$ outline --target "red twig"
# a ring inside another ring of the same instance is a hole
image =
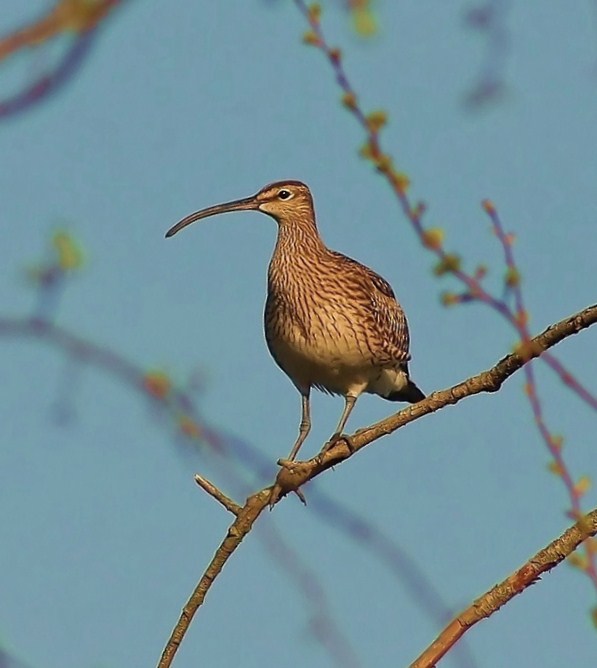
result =
[[[487,199],[482,206],[491,219],[493,230],[503,249],[507,272],[504,284],[506,295],[503,299],[493,295],[481,285],[486,270],[479,266],[472,275],[462,269],[459,255],[446,251],[443,244],[443,230],[436,228],[424,228],[422,221],[426,209],[423,201],[413,204],[408,194],[409,180],[406,174],[395,168],[392,157],[384,151],[380,141],[380,132],[387,120],[385,112],[377,111],[367,115],[359,103],[357,94],[346,73],[340,49],[330,46],[323,33],[320,20],[321,10],[318,4],[308,6],[304,0],[293,0],[308,22],[310,29],[304,36],[304,41],[320,50],[331,64],[338,85],[343,92],[342,102],[364,130],[366,139],[361,151],[362,157],[371,162],[392,188],[405,215],[423,246],[435,255],[438,261],[434,271],[439,276],[449,273],[464,285],[464,292],[458,294],[446,293],[443,300],[446,305],[476,301],[485,303],[507,320],[520,335],[520,350],[523,354],[530,340],[527,312],[524,305],[520,283],[520,275],[515,262],[512,249],[513,236],[505,233],[494,205]],[[561,444],[546,425],[531,363],[524,368],[526,379],[526,392],[538,430],[553,459],[551,469],[561,478],[569,496],[571,508],[568,514],[575,518],[582,516],[580,502],[584,485],[574,482],[562,454]],[[550,354],[545,361],[575,394],[593,408],[597,408],[597,398],[574,377],[565,367]],[[586,563],[583,568],[597,590],[596,549],[590,538],[585,544]],[[509,292],[514,295],[514,310],[506,301]]]
[[[0,100],[0,118],[5,118],[19,113],[33,106],[55,92],[73,76],[89,54],[91,45],[99,27],[117,7],[122,4],[124,0],[97,0],[93,2],[86,0],[59,0],[49,11],[30,23],[3,36],[0,35],[0,63],[18,52],[32,49],[66,34],[73,35],[72,43],[57,63],[50,67],[43,74],[24,86],[12,95]]]

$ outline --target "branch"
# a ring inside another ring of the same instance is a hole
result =
[[[195,446],[207,446],[207,454],[223,458],[225,476],[246,496],[246,483],[240,483],[234,467],[245,466],[261,479],[271,476],[272,461],[251,444],[212,427],[198,413],[191,386],[178,384],[162,371],[149,371],[116,352],[75,334],[53,322],[48,315],[56,305],[53,292],[60,288],[64,275],[63,262],[43,266],[38,269],[40,285],[39,314],[27,317],[0,317],[0,337],[30,338],[51,345],[75,362],[96,367],[156,403],[170,415],[176,426],[176,435]],[[330,655],[334,663],[344,668],[360,665],[349,639],[334,622],[326,594],[316,572],[310,569],[274,528],[268,524],[268,530],[258,533],[258,539],[265,544],[268,555],[286,571],[309,609],[309,628],[314,637]],[[435,618],[439,627],[455,612],[448,609],[421,572],[413,576],[413,566],[405,562],[406,557],[390,539],[368,522],[320,492],[312,510],[335,529],[343,531],[361,546],[374,552],[408,588],[410,577],[418,583],[409,591],[415,603]],[[198,485],[236,516],[241,507],[199,475]],[[362,533],[367,532],[368,540],[363,544]],[[73,257],[70,249],[65,260]],[[355,535],[355,527],[359,527],[359,535]]]
[[[547,572],[560,563],[576,549],[583,541],[597,533],[597,509],[594,509],[558,538],[540,551],[502,582],[496,585],[475,601],[446,627],[429,647],[411,664],[410,668],[433,668],[437,663],[473,625],[486,618],[538,580],[542,574]]]
[[[415,202],[409,194],[410,181],[406,173],[396,169],[392,156],[386,152],[379,134],[388,121],[387,113],[381,109],[366,114],[346,72],[341,50],[328,42],[321,25],[321,6],[315,3],[308,6],[306,0],[293,0],[310,26],[303,39],[322,53],[331,65],[338,85],[342,91],[342,104],[354,117],[365,133],[365,142],[360,151],[361,157],[370,162],[391,187],[405,216],[422,245],[438,259],[433,271],[438,276],[451,275],[464,285],[464,291],[460,293],[444,292],[441,299],[445,305],[476,302],[486,304],[510,323],[520,336],[521,348],[526,349],[530,341],[529,317],[522,298],[520,272],[515,262],[512,247],[514,236],[506,233],[493,203],[486,199],[482,204],[492,223],[492,228],[503,249],[506,268],[503,297],[494,295],[484,287],[483,280],[487,272],[485,265],[478,265],[474,272],[463,270],[461,256],[457,253],[448,251],[444,245],[444,231],[440,228],[425,227],[422,220],[427,207],[423,201]],[[571,506],[568,512],[576,520],[584,514],[579,501],[583,491],[569,470],[562,451],[560,438],[554,435],[546,422],[535,379],[533,365],[525,365],[525,389],[537,428],[552,458],[551,469],[561,480],[569,497]],[[597,408],[597,398],[591,393],[559,362],[548,354],[542,360],[551,367],[574,393],[593,408]],[[587,541],[585,548],[587,563],[583,569],[597,590],[597,565],[594,546]],[[496,2],[488,0],[483,10],[493,12],[497,6]],[[515,303],[514,309],[508,301],[513,294]]]
[[[510,36],[506,21],[507,13],[511,9],[510,4],[501,0],[487,0],[468,9],[465,13],[465,19],[468,25],[480,32],[484,33],[486,42],[484,60],[479,69],[475,82],[466,96],[465,102],[469,109],[478,110],[484,105],[496,101],[507,90],[507,85],[504,79],[504,71],[506,67],[506,60],[510,50]]]
[[[360,430],[350,438],[350,445],[342,438],[330,449],[309,460],[294,462],[283,461],[274,486],[265,488],[250,496],[241,509],[185,606],[160,658],[158,668],[169,668],[195,614],[204,601],[207,593],[229,559],[252,528],[254,523],[265,508],[275,503],[283,496],[316,477],[333,466],[349,458],[359,450],[383,436],[391,433],[411,422],[446,406],[455,404],[467,397],[483,392],[494,392],[499,390],[504,381],[530,361],[566,338],[575,334],[597,322],[597,303],[549,327],[543,332],[529,341],[527,346],[503,358],[494,367],[445,390],[432,393],[426,399],[403,410],[365,429]]]
[[[36,104],[47,97],[70,79],[89,53],[93,40],[101,24],[105,22],[111,13],[122,4],[122,0],[57,0],[48,12],[30,23],[5,35],[0,34],[0,63],[18,52],[31,51],[40,45],[63,38],[65,35],[72,36],[72,43],[56,65],[45,67],[43,73],[12,96],[0,99],[0,119],[15,115]]]
[[[215,499],[225,508],[237,517],[241,509],[242,508],[226,495],[208,480],[196,473],[195,478],[196,483],[205,491]]]
[[[94,3],[82,2],[75,0],[59,0],[45,15],[25,26],[7,35],[0,36],[0,61],[12,55],[17,51],[37,46],[42,43],[66,33],[75,31],[81,33],[94,29],[114,9],[120,4],[120,0],[103,0]]]
[[[447,389],[430,394],[426,399],[410,406],[369,427],[360,430],[350,438],[350,444],[341,438],[332,448],[310,460],[297,462],[281,461],[283,467],[278,475],[277,484],[281,487],[283,495],[306,483],[327,469],[342,462],[370,443],[428,414],[433,413],[449,405],[454,405],[464,398],[483,392],[496,392],[506,380],[530,361],[541,356],[543,352],[570,336],[597,323],[597,303],[549,327],[540,334],[529,340],[528,344],[503,358],[493,367]]]
[[[269,503],[271,488],[266,488],[248,498],[244,506],[240,509],[236,518],[228,530],[227,534],[201,578],[189,600],[183,609],[179,620],[171,635],[159,661],[158,668],[169,668],[197,610],[203,604],[206,594],[228,560],[251,529],[255,521]]]

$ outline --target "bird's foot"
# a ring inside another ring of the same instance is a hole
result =
[[[277,475],[276,480],[271,492],[269,504],[271,510],[276,503],[284,496],[291,492],[295,493],[304,505],[306,505],[306,499],[301,489],[297,485],[297,478],[300,479],[305,463],[287,459],[279,459],[277,463],[281,468]]]
[[[277,483],[275,483],[272,489],[269,505],[271,511],[275,505],[281,498],[287,494],[287,492],[282,486]],[[306,506],[307,504],[306,498],[304,494],[300,488],[298,488],[291,491],[297,495],[301,502]]]
[[[344,441],[351,453],[355,451],[356,447],[349,435],[341,433],[334,433],[328,442],[324,444],[323,448],[319,454],[324,454],[334,447],[339,441]]]

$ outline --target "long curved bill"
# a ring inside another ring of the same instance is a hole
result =
[[[166,237],[171,237],[185,227],[198,220],[222,213],[245,210],[254,210],[258,209],[259,203],[254,196],[252,197],[236,200],[206,208],[189,215],[176,224],[166,232]]]

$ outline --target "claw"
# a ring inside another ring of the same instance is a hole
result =
[[[269,504],[269,508],[271,512],[275,505],[286,493],[280,485],[276,483],[273,488],[271,494]],[[306,506],[307,502],[306,498],[304,494],[300,488],[298,488],[291,491],[297,495],[301,502]]]
[[[269,507],[270,511],[274,509],[275,504],[280,500],[283,495],[283,491],[280,485],[276,484],[273,486],[269,502]]]
[[[305,466],[305,462],[298,462],[286,459],[280,459],[276,462],[281,467],[271,492],[269,503],[270,509],[284,496],[290,492],[294,492],[305,506],[307,502],[305,496],[301,490],[297,485],[297,479],[296,481],[297,472],[300,468]]]
[[[334,433],[328,442],[324,445],[320,454],[324,454],[333,447],[340,441],[344,441],[347,445],[348,449],[352,452],[354,452],[356,448],[350,435],[339,433]]]

